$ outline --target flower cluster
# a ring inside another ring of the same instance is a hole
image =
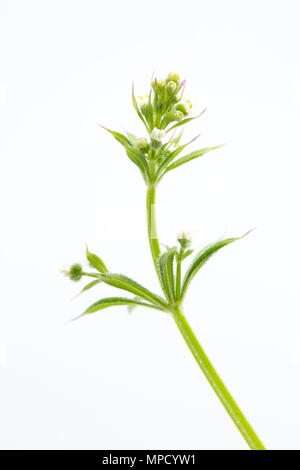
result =
[[[148,95],[138,96],[137,102],[134,97],[134,104],[137,112],[144,123],[150,138],[150,143],[145,137],[137,139],[136,144],[136,148],[143,151],[144,153],[148,153],[150,149],[155,150],[159,149],[163,143],[163,139],[170,128],[178,125],[185,124],[184,120],[192,110],[192,104],[190,100],[183,100],[185,81],[180,81],[180,75],[176,72],[170,72],[166,79],[154,78],[151,83],[151,89]]]
[[[192,106],[191,102],[182,100],[183,96],[185,81],[180,81],[180,77],[178,73],[174,72],[170,72],[166,79],[154,78],[151,83],[151,90],[148,95],[139,97],[139,109],[147,124],[150,133],[155,129],[164,130],[173,122],[178,122],[180,121],[191,112]]]
[[[139,137],[131,133],[123,134],[105,128],[125,149],[127,156],[140,170],[147,186],[157,184],[166,173],[192,160],[193,160],[218,147],[203,148],[192,152],[180,158],[176,157],[199,136],[181,145],[182,131],[175,135],[178,128],[201,116],[204,111],[197,116],[191,116],[192,106],[191,100],[183,99],[185,81],[181,81],[178,73],[170,72],[166,79],[156,78],[151,81],[151,89],[148,95],[136,97],[132,88],[132,100],[136,113],[143,123],[148,135]]]

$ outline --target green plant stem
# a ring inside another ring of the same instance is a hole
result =
[[[146,202],[147,216],[148,236],[150,248],[155,268],[158,275],[160,281],[160,274],[158,264],[158,259],[160,255],[160,247],[157,235],[156,221],[155,214],[155,207],[156,185],[154,184],[150,184],[147,189],[147,200]]]
[[[248,444],[252,450],[265,450],[264,446],[231,395],[216,371],[202,348],[179,307],[176,307],[173,312],[173,317],[185,341],[210,384],[233,421]]]
[[[181,261],[182,263],[181,256],[178,260],[177,258],[176,278],[176,300],[178,300],[180,299],[181,287]],[[180,249],[180,256],[182,253],[182,249]]]
[[[265,450],[264,446],[229,392],[205,353],[184,316],[179,306],[172,307],[172,315],[185,341],[210,384],[228,413],[244,438],[252,450]],[[148,186],[147,193],[147,201],[146,206],[147,210],[148,234],[150,248],[154,264],[160,283],[162,284],[158,263],[158,259],[160,255],[160,248],[157,234],[155,214],[155,204],[156,186],[153,184]],[[178,290],[178,280],[181,276],[181,263],[178,263],[177,268],[176,293]]]
[[[101,277],[97,274],[82,272],[82,276],[85,276],[97,278]]]

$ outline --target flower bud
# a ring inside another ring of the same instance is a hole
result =
[[[160,90],[163,88],[164,84],[164,80],[160,78],[154,78],[151,83],[152,88],[155,90],[157,89]]]
[[[79,281],[81,278],[83,274],[82,267],[80,264],[76,263],[75,263],[67,270],[62,270],[62,272],[72,280],[75,281]]]
[[[184,116],[184,114],[180,111],[176,110],[173,114],[173,117],[175,121],[180,121]]]
[[[161,143],[165,135],[165,132],[162,130],[155,128],[152,131],[150,136],[153,141],[156,141]]]
[[[192,108],[192,104],[190,100],[184,100],[186,101],[182,101],[177,105],[176,106],[176,110],[180,111],[185,115],[189,114],[191,112]]]
[[[173,93],[176,89],[177,87],[177,83],[176,85],[175,81],[170,81],[168,82],[166,87],[169,93]]]
[[[185,232],[181,232],[177,237],[177,240],[180,244],[182,249],[185,250],[189,247],[191,243],[191,239],[190,235]]]
[[[166,114],[162,122],[163,126],[163,127],[167,127],[170,123],[176,121],[180,121],[184,116],[184,114],[180,111],[174,110],[176,111],[172,111]]]
[[[149,144],[146,138],[142,137],[140,138],[138,138],[135,145],[137,149],[142,150],[146,150],[148,148]]]
[[[167,78],[168,81],[173,81],[178,82],[180,80],[180,76],[177,72],[173,71],[170,71]]]

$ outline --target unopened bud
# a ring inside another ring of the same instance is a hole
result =
[[[67,270],[62,270],[62,272],[72,280],[75,281],[79,281],[81,278],[83,274],[82,267],[80,264],[76,263],[75,263]]]
[[[176,90],[177,86],[177,84],[173,81],[169,81],[167,84],[167,90],[171,93],[172,93]]]
[[[190,100],[185,100],[187,101],[182,101],[177,105],[176,106],[176,110],[180,111],[185,115],[189,114],[191,112],[192,108],[192,104]]]
[[[138,138],[135,145],[139,150],[145,150],[149,145],[149,144],[146,138],[142,137],[143,138]]]
[[[181,246],[181,248],[185,250],[185,249],[189,248],[189,247],[191,243],[191,239],[190,235],[185,232],[180,232],[182,233],[178,234],[177,239]]]
[[[184,116],[184,114],[180,111],[176,110],[173,114],[173,117],[175,121],[180,121]]]
[[[160,78],[154,78],[151,83],[151,85],[154,90],[158,89],[162,89],[164,85],[164,80]]]
[[[180,76],[177,72],[173,71],[170,71],[168,75],[167,80],[172,81],[178,82],[180,80]]]

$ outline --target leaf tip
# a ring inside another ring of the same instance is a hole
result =
[[[85,312],[84,312],[79,315],[73,318],[66,320],[66,322],[64,323],[68,324],[73,322],[79,319],[84,316],[85,316]]]
[[[256,227],[253,227],[240,237],[240,239],[244,238],[245,237],[249,234],[255,230],[256,230]]]

